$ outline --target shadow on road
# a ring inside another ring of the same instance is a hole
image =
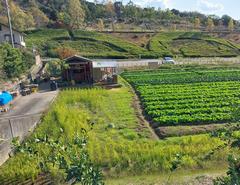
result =
[[[46,82],[43,82],[39,84],[39,93],[43,93],[51,91],[50,86],[50,81]]]

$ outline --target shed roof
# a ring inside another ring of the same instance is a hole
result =
[[[64,60],[64,61],[69,62],[74,61],[74,62],[78,61],[85,62],[93,62],[93,61],[84,57],[76,55],[69,57],[65,59]]]
[[[93,64],[93,68],[116,68],[117,66],[117,62],[102,62],[94,61]]]

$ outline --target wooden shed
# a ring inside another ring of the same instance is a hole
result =
[[[77,83],[93,83],[93,62],[92,60],[79,56],[75,55],[64,60],[69,66],[69,68],[63,71],[63,80],[70,81],[74,81]]]
[[[74,81],[77,83],[89,83],[87,84],[95,83],[99,83],[110,84],[117,83],[117,63],[115,62],[95,61],[79,56],[75,55],[64,60],[69,66],[69,68],[63,71],[63,80],[68,81]]]

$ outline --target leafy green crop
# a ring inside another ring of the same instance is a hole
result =
[[[147,72],[142,71],[132,72],[126,72],[122,75],[134,86],[142,101],[146,115],[154,122],[152,127],[156,127],[166,125],[183,125],[219,123],[224,123],[238,121],[238,117],[235,113],[240,105],[240,98],[239,100],[240,92],[240,70],[205,70],[176,72],[156,70]]]

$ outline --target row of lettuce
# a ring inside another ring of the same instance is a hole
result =
[[[126,72],[122,75],[134,86],[136,91],[139,95],[147,117],[151,120],[154,127],[170,125],[185,125],[202,124],[221,123],[234,122],[238,121],[239,117],[236,113],[239,109],[240,99],[239,100],[240,92],[239,88],[240,86],[240,71],[236,70],[223,70],[188,72],[162,73],[160,69],[158,72],[152,73],[142,72]]]

